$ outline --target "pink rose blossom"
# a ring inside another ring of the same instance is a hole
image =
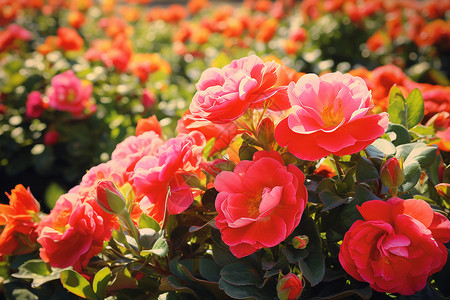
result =
[[[166,197],[170,187],[170,193],[168,197],[167,208],[168,214],[178,214],[184,211],[192,204],[194,197],[190,188],[184,181],[182,174],[191,174],[195,175],[199,170],[199,166],[203,159],[201,155],[205,142],[204,136],[199,132],[192,132],[189,134],[180,134],[175,138],[170,139],[162,146],[158,150],[154,155],[149,155],[142,158],[135,166],[133,179],[137,192],[137,196],[142,198],[139,203],[141,210],[161,222],[164,218]]]
[[[53,77],[51,83],[51,87],[48,89],[47,93],[49,100],[49,106],[55,109],[63,111],[68,111],[77,116],[82,114],[84,109],[91,106],[88,101],[92,92],[92,84],[82,80],[77,77],[71,69]]]
[[[103,246],[103,242],[109,240],[111,235],[111,228],[105,225],[104,219],[93,209],[89,202],[82,202],[80,195],[73,193],[69,193],[61,196],[50,214],[42,219],[38,227],[37,231],[39,235],[38,242],[41,244],[40,255],[42,259],[53,267],[62,268],[73,266],[76,270],[81,271],[88,263],[91,258],[102,250]]]
[[[399,293],[403,295],[411,295],[425,287],[429,276],[441,270],[447,261],[447,248],[443,245],[450,240],[450,222],[444,215],[434,212],[428,203],[422,200],[411,199],[405,200],[398,198],[392,198],[386,201],[378,200],[367,201],[358,209],[364,219],[356,221],[345,235],[340,249],[339,258],[341,265],[351,276],[360,281],[368,282],[373,289],[380,292]]]
[[[301,77],[296,83],[291,82],[288,87],[288,94],[292,109],[290,115],[279,123],[275,130],[275,138],[280,146],[287,147],[291,153],[301,159],[314,161],[330,154],[341,156],[355,153],[364,149],[385,132],[389,122],[387,113],[375,114],[371,112],[373,105],[370,92],[362,79],[348,74],[337,72],[326,74],[320,77],[314,74],[308,74]]]
[[[199,81],[196,85],[197,91],[190,106],[190,110],[194,118],[200,120],[207,120],[217,124],[228,123],[240,117],[250,106],[262,108],[264,104],[264,101],[272,96],[280,90],[285,89],[285,87],[273,87],[277,81],[277,68],[280,66],[274,62],[268,62],[264,63],[259,57],[254,55],[233,61],[221,69],[217,68],[211,68],[203,72]]]
[[[305,178],[302,172],[294,165],[285,166],[280,154],[276,152],[260,151],[254,154],[253,161],[242,161],[238,163],[233,172],[224,171],[217,175],[214,184],[218,192],[215,205],[218,215],[215,220],[215,224],[221,232],[223,241],[229,246],[232,253],[239,258],[249,255],[261,248],[276,246],[289,236],[299,223],[307,202],[307,193],[304,183]]]

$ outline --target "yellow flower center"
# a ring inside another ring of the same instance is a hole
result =
[[[262,200],[262,194],[263,190],[262,189],[253,197],[249,198],[247,202],[248,208],[248,212],[250,217],[254,216],[255,214],[259,214],[259,207]]]
[[[341,99],[337,100],[338,105],[336,108],[336,101],[328,105],[324,106],[324,107],[321,113],[322,119],[324,123],[323,127],[326,128],[332,127],[337,125],[341,122],[344,117],[344,112]]]

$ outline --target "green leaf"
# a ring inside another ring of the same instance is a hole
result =
[[[396,151],[395,145],[389,141],[385,139],[379,138],[374,142],[366,148],[367,153],[372,157],[382,158],[386,156],[394,155]]]
[[[406,100],[407,118],[407,127],[408,129],[413,127],[420,123],[422,121],[424,114],[424,101],[421,93],[419,89],[417,88],[416,88],[412,91],[411,91]]]
[[[408,191],[414,187],[417,183],[419,181],[421,173],[421,169],[419,163],[415,161],[414,161],[405,166],[404,164],[404,173],[405,177],[403,182],[405,182],[399,187],[399,191],[404,192]]]
[[[321,211],[327,211],[336,207],[346,202],[346,199],[342,198],[329,190],[324,190],[319,193],[319,197],[322,202],[323,202],[324,206]]]
[[[204,258],[200,258],[199,263],[199,271],[202,277],[209,281],[216,282],[218,282],[220,278],[220,271],[221,267],[216,264],[212,259],[206,258],[202,257]]]
[[[386,131],[392,142],[395,146],[398,146],[403,144],[410,143],[410,136],[408,131],[403,125],[390,123]]]
[[[97,272],[95,275],[93,282],[93,289],[99,299],[104,299],[106,294],[106,289],[112,275],[110,268],[106,267],[104,267],[104,268]]]
[[[240,262],[228,265],[227,265],[220,270],[221,279],[222,279],[231,284],[239,286],[246,285],[254,285],[254,286],[258,285],[263,281],[262,277],[256,269],[250,265]]]
[[[396,156],[399,160],[400,157],[404,159],[404,163],[403,164],[405,168],[409,164],[413,162],[418,162],[421,168],[427,168],[433,163],[436,158],[437,152],[437,147],[433,146],[428,146],[424,143],[411,143],[409,144],[401,145],[397,147],[397,151]]]
[[[248,145],[247,143],[243,142],[240,148],[239,149],[239,156],[240,160],[252,160],[253,158],[254,152],[255,154],[258,150],[255,148]]]
[[[222,279],[219,280],[219,285],[222,290],[224,290],[227,295],[235,299],[246,299],[250,298],[255,299],[273,299],[275,298],[269,296],[269,294],[265,293],[266,292],[260,289],[259,289],[255,286],[250,285],[238,286],[231,284],[226,281]]]
[[[91,286],[87,280],[77,272],[73,270],[65,270],[61,272],[61,282],[65,288],[74,294],[80,297],[92,300],[96,300],[98,299]]]
[[[160,237],[155,243],[150,251],[152,253],[158,256],[162,257],[167,255],[169,250],[169,247],[167,242],[165,238],[164,237]]]
[[[143,213],[140,218],[138,227],[139,229],[148,228],[153,229],[157,232],[159,232],[161,228],[160,227],[159,223],[153,218]]]
[[[211,150],[212,150],[216,140],[216,138],[215,137],[208,140],[203,149],[202,155],[206,160],[210,156]]]
[[[33,259],[27,261],[18,267],[19,272],[11,275],[16,278],[28,279],[32,279],[31,287],[36,288],[49,281],[56,280],[60,278],[61,269],[57,268],[52,269],[48,264],[39,259]]]
[[[407,128],[407,115],[406,102],[400,89],[395,85],[390,90],[389,100],[389,104],[388,109],[389,119],[391,123],[400,124]]]
[[[356,172],[356,177],[357,181],[362,182],[374,180],[376,180],[380,177],[378,170],[375,166],[371,160],[364,157],[361,157],[359,161],[358,162]]]

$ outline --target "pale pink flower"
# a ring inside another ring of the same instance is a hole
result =
[[[363,79],[347,74],[336,73],[328,73],[320,77],[314,74],[308,74],[301,77],[296,83],[291,82],[288,87],[288,95],[292,108],[292,112],[278,124],[275,130],[275,136],[279,146],[288,147],[289,151],[300,159],[309,160],[316,160],[331,154],[341,156],[355,153],[364,149],[384,133],[389,122],[387,113],[372,114],[373,105],[370,92]]]

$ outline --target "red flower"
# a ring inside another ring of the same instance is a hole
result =
[[[42,98],[42,95],[37,91],[33,91],[28,95],[26,105],[26,116],[29,118],[39,118],[48,106],[48,103],[44,102]]]
[[[276,152],[260,151],[254,154],[253,161],[242,161],[237,164],[233,172],[223,171],[215,179],[214,185],[218,193],[215,204],[218,215],[215,220],[215,224],[221,232],[223,241],[229,246],[232,253],[239,258],[249,255],[261,248],[275,246],[282,242],[294,229],[299,223],[307,202],[307,192],[303,183],[305,178],[302,172],[294,165],[285,166],[280,154]]]
[[[44,144],[48,146],[51,146],[57,144],[59,140],[59,132],[55,130],[51,130],[47,132],[46,133],[44,137]]]
[[[364,219],[356,221],[345,235],[340,250],[339,259],[344,269],[357,280],[368,282],[373,289],[380,292],[399,293],[405,295],[410,295],[424,288],[428,277],[434,273],[440,271],[447,261],[447,250],[443,243],[450,241],[450,222],[445,216],[434,212],[429,205],[423,200],[392,198],[386,202],[379,200],[374,200],[366,202],[358,209]]]
[[[38,225],[38,214],[40,210],[40,206],[39,204],[31,193],[29,189],[25,189],[23,185],[19,184],[12,190],[10,195],[6,194],[10,200],[9,205],[4,204],[0,204],[0,225],[4,227],[0,235],[0,256],[4,256],[13,254],[17,255],[31,252],[35,249],[37,236],[36,229]]]

